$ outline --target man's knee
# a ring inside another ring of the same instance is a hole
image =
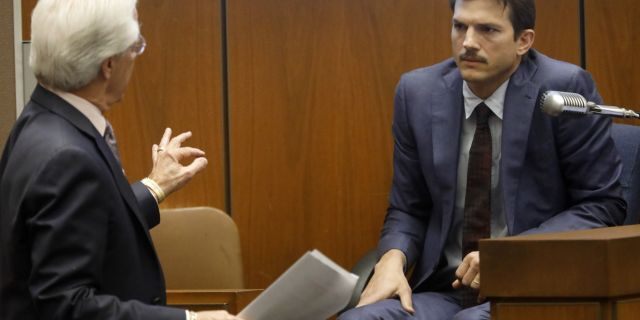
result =
[[[471,308],[464,309],[459,312],[455,314],[452,320],[490,320],[490,305],[488,302]]]
[[[349,310],[338,317],[338,320],[373,320],[396,319],[405,319],[410,315],[402,309],[399,300],[393,299],[386,299],[372,304]]]
[[[376,317],[375,313],[371,311],[372,308],[365,307],[355,308],[349,310],[341,314],[336,320],[377,320],[383,318]]]

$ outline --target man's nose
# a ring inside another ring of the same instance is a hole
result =
[[[466,31],[463,43],[463,47],[466,49],[477,49],[478,47],[477,38],[477,34],[474,29],[475,28],[469,27]]]

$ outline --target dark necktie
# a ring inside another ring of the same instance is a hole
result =
[[[492,147],[491,136],[488,121],[491,111],[484,103],[480,103],[474,110],[476,118],[476,129],[469,154],[463,228],[462,249],[463,259],[468,253],[478,250],[478,240],[490,237],[491,213],[491,181]],[[477,304],[477,292],[466,289],[463,295],[462,307],[469,307]]]
[[[111,125],[107,120],[106,122],[106,128],[104,134],[104,139],[107,144],[112,152],[117,161],[120,162],[119,154],[116,139]]]

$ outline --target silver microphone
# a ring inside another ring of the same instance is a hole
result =
[[[585,99],[582,95],[574,93],[555,91],[547,91],[542,94],[539,104],[542,110],[545,113],[552,116],[558,116],[562,113],[575,114],[595,114],[626,118],[640,118],[639,114],[631,110],[614,106],[598,105]]]

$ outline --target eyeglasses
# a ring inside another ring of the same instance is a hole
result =
[[[146,46],[146,41],[144,37],[140,34],[138,39],[135,43],[131,45],[130,50],[138,56],[142,54],[145,50]]]

